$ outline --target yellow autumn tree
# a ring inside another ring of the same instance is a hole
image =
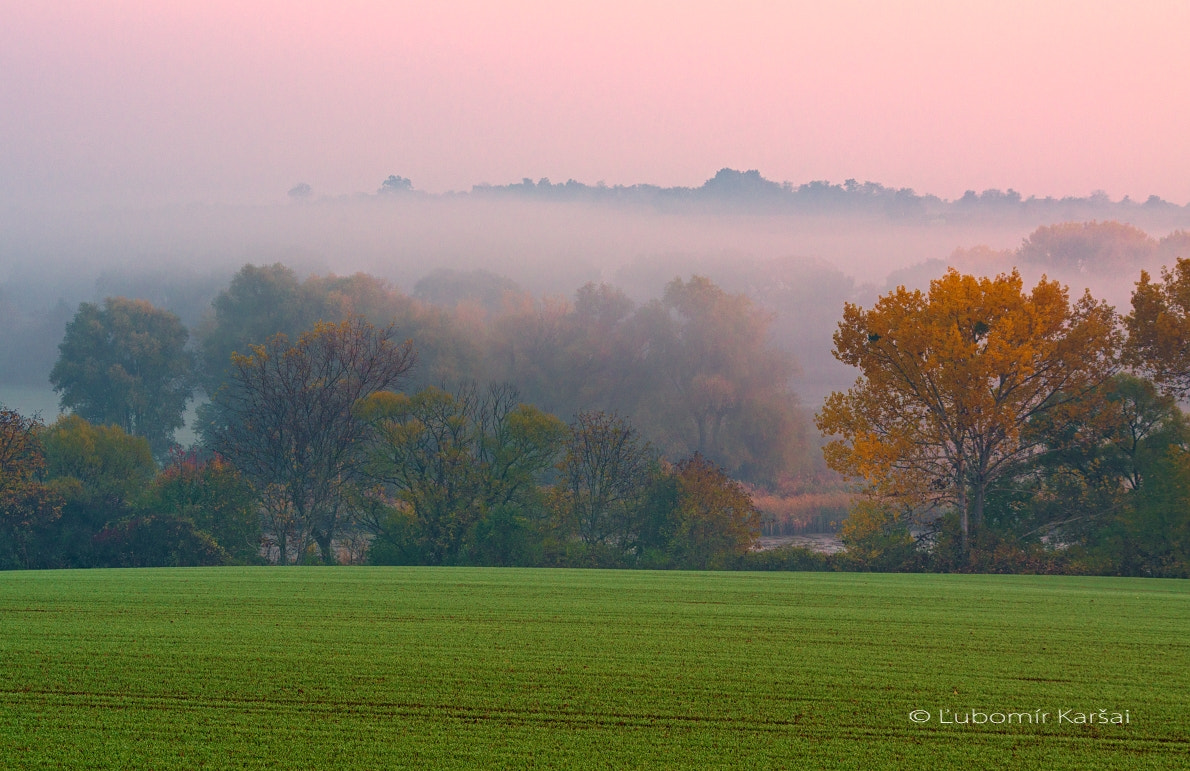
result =
[[[1044,278],[1027,294],[1018,271],[992,279],[961,275],[953,269],[931,283],[928,293],[900,288],[880,298],[870,310],[848,303],[834,338],[836,359],[860,369],[860,376],[850,391],[831,393],[815,420],[820,431],[833,438],[824,450],[828,465],[850,478],[865,481],[871,494],[911,501],[919,506],[952,506],[958,511],[964,551],[971,531],[982,523],[986,493],[992,485],[1010,479],[1044,448],[1044,439],[1029,428],[1040,415],[1053,410],[1092,410],[1097,386],[1115,371],[1120,337],[1113,308],[1086,295],[1072,304],[1064,286]]]

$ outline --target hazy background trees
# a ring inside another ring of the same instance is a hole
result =
[[[61,407],[95,423],[116,425],[133,435],[144,437],[157,457],[163,457],[173,442],[174,431],[183,425],[183,415],[194,388],[194,357],[186,347],[189,334],[176,315],[139,300],[111,296],[101,306],[83,302],[73,320],[67,324],[58,359],[48,378],[59,395]]]
[[[481,358],[474,340],[469,339],[445,311],[404,294],[387,281],[368,274],[311,276],[300,280],[296,271],[282,264],[264,266],[244,265],[232,278],[228,287],[214,296],[211,313],[196,332],[202,363],[203,387],[210,396],[229,378],[233,352],[243,353],[281,333],[293,341],[320,321],[339,322],[356,316],[376,326],[397,328],[408,338],[417,338],[418,367],[408,373],[413,386],[428,385],[447,379],[465,378],[474,374],[472,362]]]
[[[638,306],[622,292],[605,284],[588,284],[579,289],[573,303],[556,300],[522,305],[494,321],[488,372],[492,378],[513,382],[528,400],[566,418],[591,410],[613,412],[630,419],[668,456],[677,458],[699,452],[738,477],[769,486],[814,466],[807,414],[801,409],[790,381],[796,369],[792,356],[771,342],[772,314],[756,306],[745,295],[726,292],[705,276],[693,276],[688,282],[678,277],[669,283],[662,299]]]
[[[615,415],[655,456],[630,506],[607,534],[584,533],[576,497],[565,492],[564,448],[536,472],[511,503],[481,506],[449,553],[453,562],[674,566],[701,561],[683,540],[699,531],[678,525],[683,505],[676,470],[696,454],[724,474],[785,529],[816,520],[825,526],[844,517],[851,496],[825,468],[809,418],[816,390],[837,390],[852,377],[844,364],[823,357],[841,306],[876,303],[881,293],[823,262],[730,255],[730,272],[704,256],[675,253],[628,260],[609,280],[591,281],[569,296],[537,294],[488,269],[439,268],[422,274],[411,296],[377,275],[301,273],[284,265],[246,266],[222,279],[182,271],[176,276],[105,273],[102,289],[115,302],[124,287],[154,298],[153,311],[175,307],[193,330],[204,399],[230,382],[234,352],[249,355],[279,331],[296,340],[319,324],[361,317],[413,339],[420,361],[397,386],[404,398],[428,400],[430,386],[458,401],[468,386],[480,394],[493,383],[578,437],[583,415]],[[1047,408],[1025,421],[1020,431],[1029,448],[1005,479],[985,489],[983,526],[974,528],[971,560],[946,562],[948,549],[960,554],[961,518],[957,508],[896,505],[854,510],[845,535],[851,554],[868,553],[862,564],[972,569],[1001,565],[1091,570],[1175,570],[1178,558],[1160,545],[1177,542],[1183,449],[1181,411],[1154,388],[1177,393],[1178,355],[1186,334],[1179,262],[1154,281],[1140,267],[1186,246],[1190,238],[1180,230],[1157,239],[1121,223],[1089,222],[1039,228],[1015,250],[978,248],[953,253],[955,264],[986,276],[1018,260],[1028,271],[1065,270],[1105,283],[1131,268],[1140,278],[1126,322],[1130,343],[1118,351],[1140,381],[1114,379],[1082,398],[1080,415]],[[278,562],[277,541],[286,542],[287,559],[361,558],[370,543],[391,560],[440,561],[427,541],[381,537],[385,527],[412,522],[394,484],[346,484],[341,500],[351,515],[322,548],[282,483],[244,476],[234,462],[199,449],[186,466],[158,444],[148,474],[127,470],[141,488],[88,519],[79,474],[43,472],[64,506],[53,527],[77,532],[58,564],[132,564],[252,559],[238,544],[264,538]],[[895,276],[909,292],[942,274],[945,264],[927,262]],[[27,322],[11,294],[0,302],[18,328]],[[720,545],[715,565],[754,559]],[[146,544],[158,536],[184,546],[155,554]],[[67,432],[99,435],[107,427],[74,425]],[[85,345],[71,348],[74,365],[93,352]],[[217,404],[201,407],[204,419],[217,421]],[[93,540],[102,531],[105,545],[127,544],[117,552]],[[36,431],[44,439],[60,427],[55,424]],[[757,196],[769,196],[772,186],[754,185]],[[24,527],[25,544],[41,543]],[[972,337],[988,337],[973,321]],[[243,515],[255,511],[254,531]],[[1069,387],[1056,398],[1074,400]]]
[[[791,355],[772,344],[768,331],[774,315],[756,306],[745,295],[727,293],[705,277],[695,275],[688,281],[676,278],[667,285],[662,300],[641,310],[640,326],[645,348],[642,364],[648,376],[638,411],[639,421],[675,457],[699,454],[726,469],[731,475],[751,481],[773,484],[782,476],[808,470],[806,419],[789,384],[797,367]]]

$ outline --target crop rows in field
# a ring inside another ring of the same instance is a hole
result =
[[[1190,760],[1190,589],[1185,582],[1087,578],[826,574],[758,574],[421,568],[225,568],[217,569],[8,573],[0,576],[0,767],[755,767],[1172,768]],[[1046,723],[961,725],[941,719],[974,713],[1050,713]],[[1061,713],[1128,713],[1128,724],[1060,722]],[[922,724],[909,719],[914,709],[927,713]]]

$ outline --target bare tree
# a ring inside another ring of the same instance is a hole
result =
[[[282,334],[242,355],[233,353],[229,382],[216,393],[205,433],[208,443],[240,469],[259,489],[281,493],[281,501],[273,495],[271,511],[288,511],[293,517],[298,542],[308,537],[317,544],[325,563],[337,561],[331,545],[352,515],[351,490],[361,473],[369,425],[355,417],[354,407],[363,397],[395,387],[415,363],[412,341],[396,342],[393,327],[378,329],[357,316],[338,323],[320,323],[293,344]],[[273,533],[282,563],[288,560],[289,533]]]
[[[617,415],[600,412],[583,412],[576,417],[559,467],[571,517],[581,540],[588,545],[616,544],[622,548],[627,546],[636,516],[643,505],[653,473],[655,452],[634,427]]]

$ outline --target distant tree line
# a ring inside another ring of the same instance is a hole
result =
[[[868,181],[862,183],[850,178],[841,183],[818,180],[797,184],[768,180],[757,170],[741,171],[724,167],[699,187],[664,187],[648,184],[607,186],[602,184],[590,185],[570,179],[563,183],[525,178],[515,184],[474,186],[469,195],[479,197],[514,197],[538,200],[602,202],[620,204],[651,205],[664,210],[707,209],[840,215],[881,216],[896,220],[931,219],[972,220],[1002,219],[1006,216],[1059,216],[1065,219],[1092,217],[1109,219],[1140,211],[1163,214],[1186,208],[1152,195],[1142,203],[1127,198],[1116,202],[1100,191],[1085,197],[1024,197],[1016,190],[987,189],[981,192],[970,190],[951,202],[930,194],[920,194],[909,188],[896,188]],[[381,193],[412,189],[411,181],[391,175],[381,187]]]
[[[14,547],[2,557],[8,566],[187,564],[232,561],[357,561],[370,552],[373,562],[713,566],[745,552],[759,532],[759,512],[723,464],[756,478],[777,473],[790,453],[809,451],[796,424],[806,420],[788,389],[789,358],[766,344],[767,315],[702,278],[672,281],[664,300],[639,308],[609,287],[584,286],[573,308],[563,303],[536,305],[523,296],[501,298],[501,314],[488,325],[463,296],[451,313],[407,296],[369,275],[297,279],[290,269],[247,266],[218,297],[193,349],[178,318],[143,301],[111,297],[101,306],[84,303],[68,326],[51,380],[72,414],[49,426],[6,411],[25,448],[5,478],[31,502],[7,515]],[[187,398],[198,388],[210,398],[200,409],[200,445],[186,452],[170,442]],[[654,446],[620,407],[665,430],[667,444]],[[521,383],[556,410],[570,410],[570,423],[518,395]],[[603,410],[588,408],[603,382],[616,385]],[[767,431],[750,437],[750,426],[763,424]],[[454,289],[468,294],[466,276]]]
[[[1035,571],[1186,575],[1190,550],[1188,428],[1177,402],[1190,389],[1185,350],[1190,328],[1190,263],[1180,259],[1157,280],[1141,271],[1127,318],[1087,295],[1072,302],[1058,282],[1044,280],[1028,292],[1016,272],[985,279],[949,271],[923,291],[898,288],[866,309],[848,302],[834,339],[838,360],[861,371],[853,389],[832,395],[815,419],[829,439],[825,461],[861,494],[841,527],[847,554],[830,558],[797,550],[751,553],[762,522],[752,494],[770,496],[815,478],[816,440],[789,384],[795,362],[770,341],[771,314],[702,276],[670,281],[662,297],[640,306],[609,285],[587,284],[570,300],[532,298],[509,281],[481,272],[431,274],[409,296],[371,275],[299,277],[283,265],[243,267],[192,334],[177,317],[144,301],[115,297],[81,305],[67,327],[51,379],[70,415],[51,424],[3,410],[0,565],[14,567],[221,563],[233,561],[697,567],[783,567]],[[186,400],[200,394],[197,446],[186,450],[172,443]],[[1087,226],[1034,233],[1035,247],[1087,237]],[[1115,227],[1114,240],[1139,243],[1127,228]]]
[[[501,386],[481,392],[469,386],[451,394],[432,387],[411,395],[381,390],[340,412],[345,389],[308,379],[301,387],[325,401],[320,423],[299,427],[290,409],[259,400],[247,414],[229,412],[246,430],[220,433],[213,443],[227,454],[200,448],[172,451],[163,467],[154,462],[147,439],[70,415],[49,426],[0,408],[0,569],[342,563],[688,568],[729,567],[744,556],[759,532],[760,515],[739,483],[697,454],[671,466],[621,418],[586,412],[570,425],[515,400],[515,393]]]
[[[505,279],[481,272],[430,274],[410,296],[371,275],[311,277],[301,281],[287,266],[245,266],[213,303],[213,312],[196,332],[200,390],[214,397],[238,365],[233,353],[247,354],[279,333],[294,341],[321,321],[338,322],[355,316],[384,329],[390,327],[412,341],[418,362],[405,375],[403,391],[470,383],[508,383],[516,389],[523,401],[567,420],[584,411],[597,410],[625,416],[657,445],[664,456],[675,459],[698,453],[744,481],[769,485],[814,463],[808,412],[801,408],[788,382],[796,367],[792,357],[770,341],[771,315],[742,294],[728,293],[702,276],[670,281],[662,298],[639,306],[614,286],[589,284],[579,289],[571,303],[558,297],[536,300]]]

